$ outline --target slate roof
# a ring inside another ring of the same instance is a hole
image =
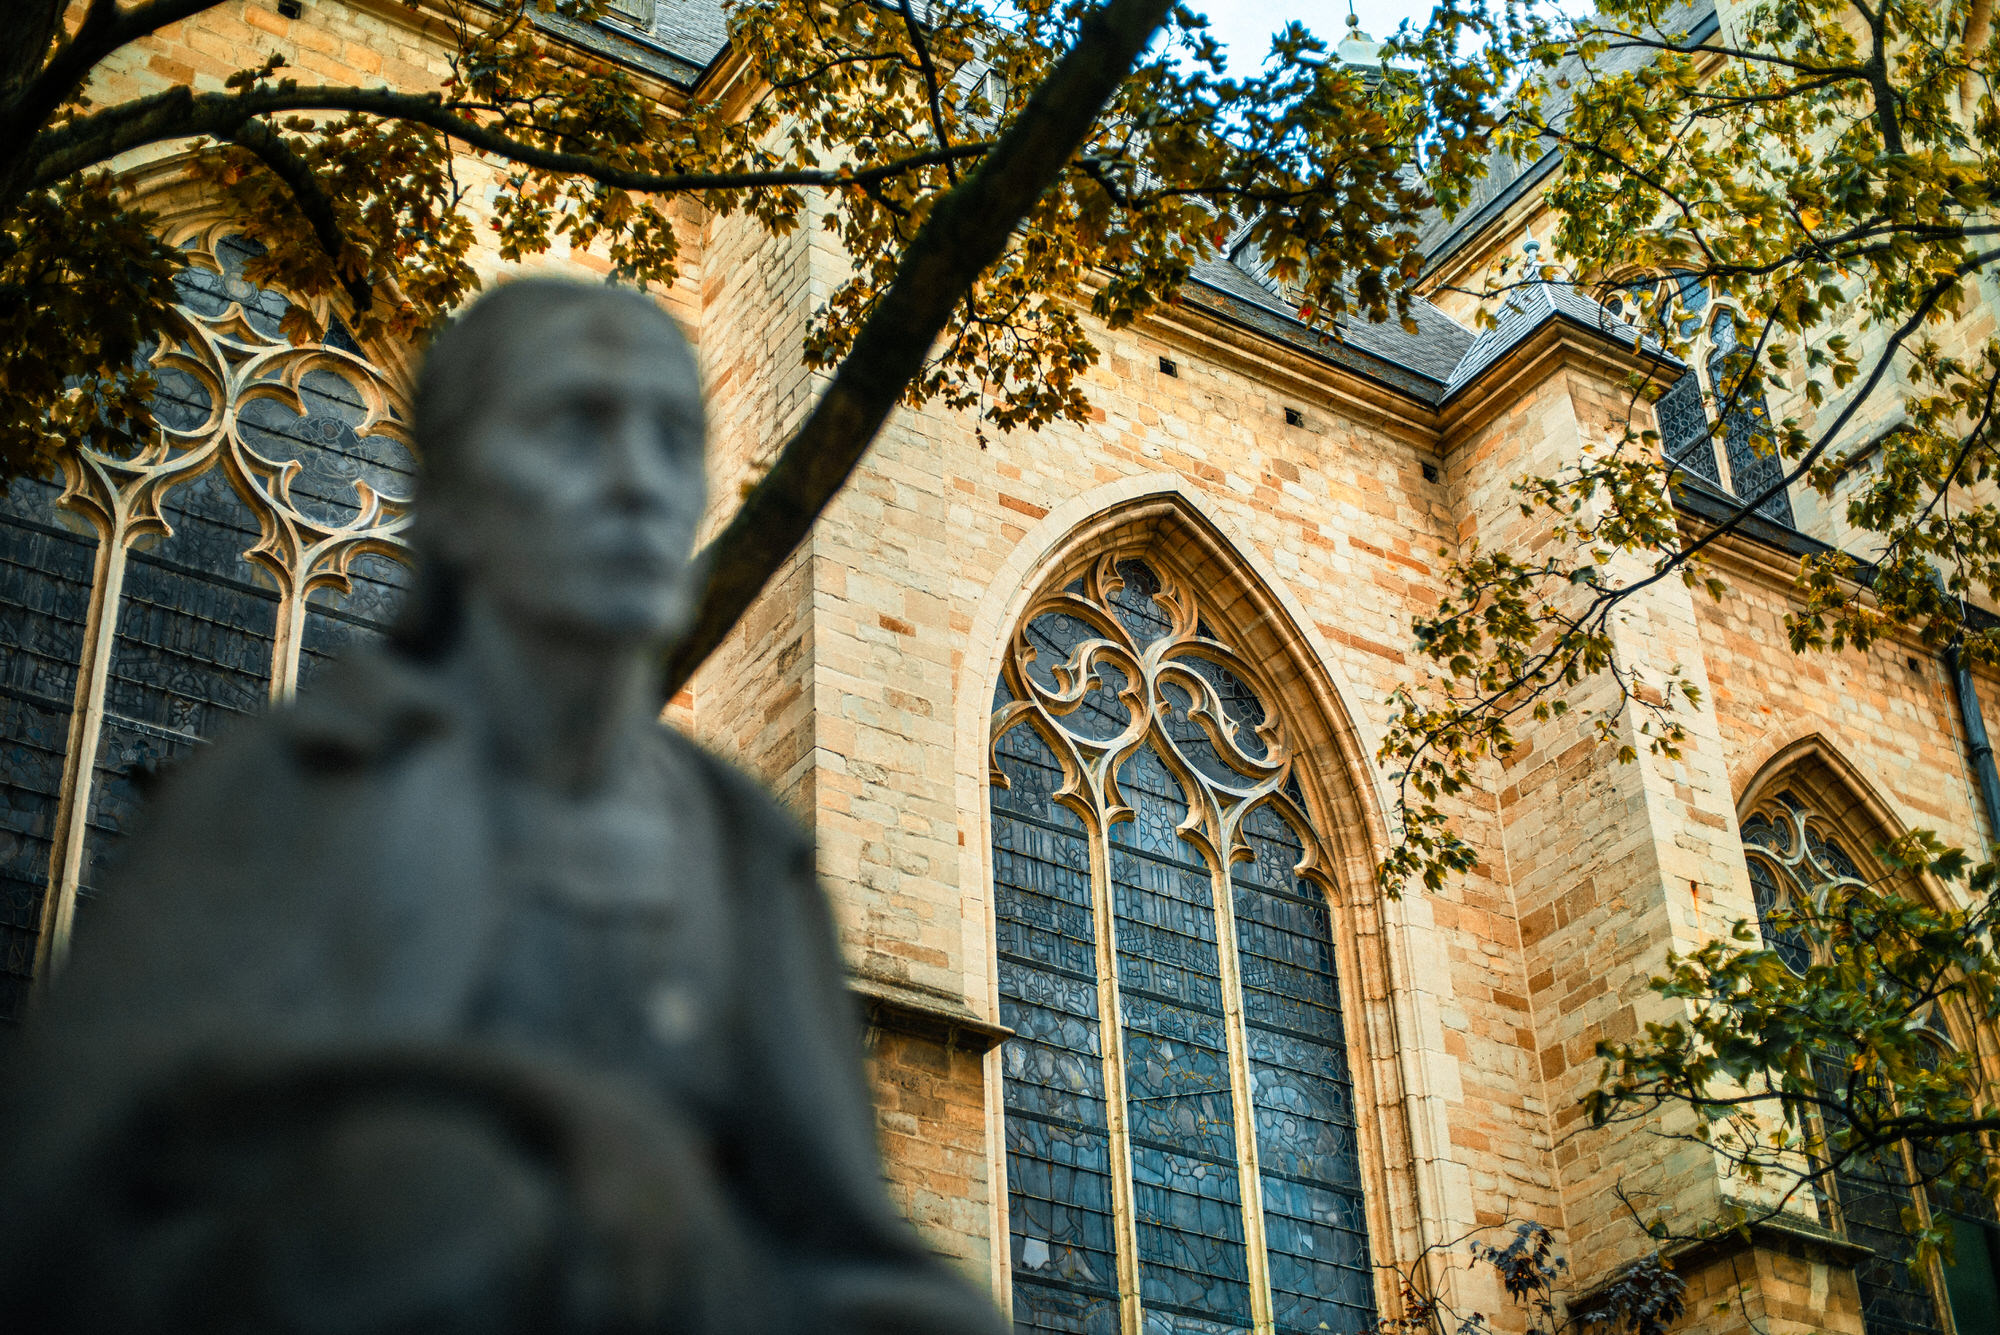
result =
[[[1637,333],[1567,286],[1540,283],[1521,290],[1503,309],[1499,326],[1479,333],[1466,328],[1428,301],[1416,300],[1409,313],[1417,332],[1406,332],[1398,322],[1373,323],[1358,319],[1342,322],[1336,335],[1308,326],[1248,256],[1245,263],[1221,255],[1197,266],[1183,300],[1231,322],[1392,387],[1425,404],[1436,407],[1498,362],[1510,348],[1549,320],[1560,318],[1631,345]],[[726,46],[727,30],[721,0],[654,0],[651,25],[643,30],[616,19],[583,26],[545,15],[543,22],[584,45],[686,87],[693,86]],[[1552,152],[1522,171],[1510,160],[1496,160],[1472,202],[1454,218],[1432,217],[1422,235],[1424,248],[1436,262],[1547,175],[1557,160]],[[1713,0],[1686,0],[1664,20],[1663,30],[1713,22]],[[1618,69],[1635,53],[1617,53]]]
[[[1419,330],[1412,336],[1395,323],[1343,322],[1337,338],[1298,319],[1291,305],[1243,266],[1220,256],[1194,268],[1194,289],[1183,298],[1322,359],[1342,365],[1395,387],[1426,403],[1437,403],[1458,361],[1474,343],[1476,335],[1427,301],[1415,301],[1410,313]]]
[[[1495,325],[1480,334],[1452,371],[1440,401],[1448,400],[1476,379],[1534,331],[1553,320],[1563,320],[1584,329],[1600,333],[1628,347],[1637,344],[1644,351],[1674,367],[1682,365],[1649,334],[1642,339],[1638,329],[1608,312],[1598,303],[1562,282],[1531,282],[1512,289],[1503,305]]]

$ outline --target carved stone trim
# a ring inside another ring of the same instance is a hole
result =
[[[868,1024],[874,1030],[921,1038],[978,1055],[991,1051],[1013,1035],[1014,1030],[980,1017],[961,999],[945,993],[869,977],[849,976],[848,987],[861,1004]]]

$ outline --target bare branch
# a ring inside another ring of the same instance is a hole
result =
[[[435,96],[336,86],[304,88],[257,88],[235,93],[193,94],[183,87],[110,108],[55,131],[44,132],[30,154],[33,186],[40,187],[106,162],[130,150],[159,143],[201,137],[230,138],[246,120],[278,114],[345,111],[425,125],[473,148],[551,174],[582,176],[608,186],[640,193],[670,193],[719,189],[866,185],[926,167],[980,157],[994,146],[987,139],[947,146],[858,170],[843,168],[737,172],[657,173],[621,166],[590,154],[555,150],[529,144],[470,118]]]

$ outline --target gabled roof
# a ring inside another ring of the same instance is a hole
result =
[[[1676,367],[1681,364],[1654,338],[1641,332],[1565,282],[1532,281],[1513,289],[1503,304],[1495,325],[1481,333],[1454,368],[1439,402],[1447,400],[1467,386],[1543,325],[1557,319],[1608,337],[1628,347],[1635,347]]]

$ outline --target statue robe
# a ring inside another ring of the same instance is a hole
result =
[[[504,892],[487,727],[467,703],[477,696],[447,668],[367,654],[337,666],[294,706],[240,726],[173,775],[120,859],[106,901],[83,907],[72,964],[31,1029],[4,1153],[12,1157],[0,1195],[0,1296],[45,1290],[48,1276],[75,1270],[92,1247],[59,1241],[80,1224],[43,1229],[30,1221],[74,1214],[104,1151],[136,1097],[195,1062],[239,1055],[339,1062],[345,1053],[461,1051],[583,1077],[681,1127],[757,1261],[750,1269],[757,1328],[816,1332],[992,1332],[1001,1328],[991,1303],[926,1249],[887,1199],[861,1065],[858,1024],[807,839],[758,786],[662,726],[642,749],[681,796],[659,819],[686,823],[682,863],[612,905],[566,902],[560,893]]]

